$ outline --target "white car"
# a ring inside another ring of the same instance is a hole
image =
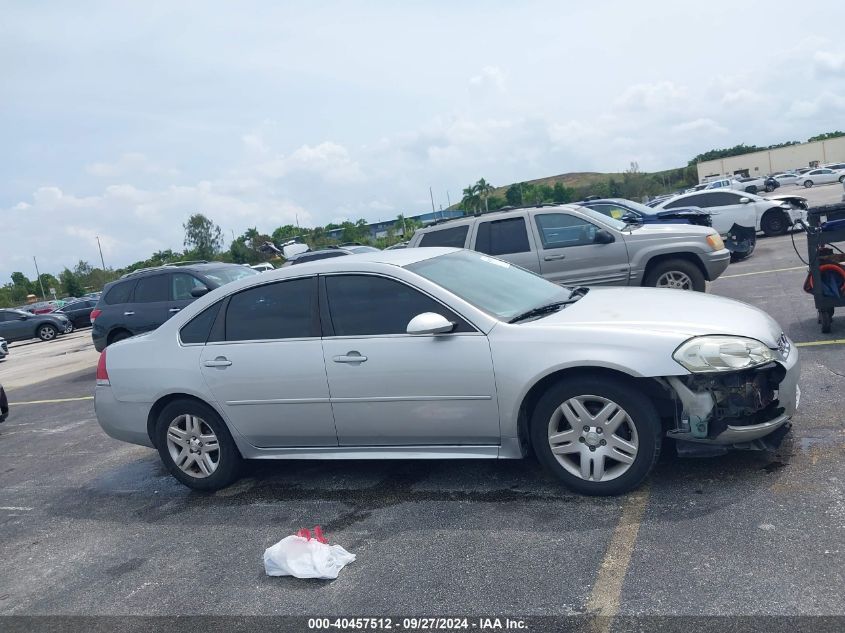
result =
[[[827,168],[820,168],[808,171],[800,177],[800,183],[807,188],[820,184],[828,184],[838,182],[845,182],[845,172],[842,172]]]
[[[751,241],[756,242],[756,231],[763,231],[767,236],[782,235],[798,219],[805,219],[806,210],[794,208],[789,202],[772,200],[749,193],[726,190],[711,191],[705,190],[675,197],[658,205],[657,209],[669,209],[694,206],[711,212],[713,227],[722,235],[726,245],[741,240],[751,240],[750,232],[755,238]],[[753,244],[749,246],[753,252]],[[745,256],[751,255],[749,251]]]
[[[800,176],[796,174],[792,173],[785,172],[774,174],[772,177],[778,181],[782,186],[784,185],[797,184],[800,180]]]

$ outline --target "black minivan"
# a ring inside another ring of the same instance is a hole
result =
[[[96,307],[90,315],[93,342],[98,352],[117,341],[155,329],[197,298],[218,287],[259,272],[247,266],[217,262],[185,262],[134,271],[106,285]]]

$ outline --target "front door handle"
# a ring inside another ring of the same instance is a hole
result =
[[[214,360],[210,360],[204,361],[204,366],[209,367],[224,368],[232,365],[232,362],[225,357],[221,356],[217,356]]]
[[[546,261],[554,261],[561,260],[565,259],[566,255],[564,254],[560,254],[558,255],[548,255],[544,257],[545,262]]]
[[[362,355],[356,351],[351,351],[344,355],[333,356],[333,361],[337,363],[359,364],[367,361],[369,359],[367,357]]]
[[[133,311],[125,311],[124,314],[124,316],[131,316],[135,314],[135,312]]]
[[[172,308],[168,310],[170,311],[168,312],[172,313],[176,313],[180,311],[182,309],[180,308]]]

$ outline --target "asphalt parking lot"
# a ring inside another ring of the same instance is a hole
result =
[[[430,615],[459,614],[492,615],[845,615],[845,436],[842,397],[845,386],[845,310],[835,316],[832,334],[821,335],[811,298],[800,290],[806,273],[789,236],[760,240],[753,258],[733,265],[708,291],[757,305],[772,314],[802,349],[801,405],[792,431],[776,454],[738,453],[719,458],[682,461],[667,450],[645,489],[622,498],[586,498],[571,494],[549,478],[535,461],[282,462],[253,464],[242,482],[212,495],[199,494],[181,486],[166,473],[154,451],[111,440],[97,426],[91,398],[96,356],[87,346],[87,330],[55,343],[14,346],[0,373],[13,404],[11,418],[0,427],[0,615],[80,614],[93,615],[159,614]],[[290,533],[320,523],[331,538],[358,557],[332,582],[266,577],[260,560],[264,549]],[[88,356],[82,368],[15,381],[14,365],[26,351],[40,349],[40,373],[65,361],[50,351],[63,343]],[[836,202],[842,187],[818,187],[812,196]],[[804,235],[793,235],[802,257],[806,257]]]

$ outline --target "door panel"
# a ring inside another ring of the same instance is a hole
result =
[[[499,417],[491,355],[487,338],[436,300],[397,280],[381,276],[360,274],[324,276],[324,292],[321,302],[321,314],[325,314],[323,349],[339,443],[343,445],[383,445],[484,444],[495,445],[500,443]],[[404,333],[412,317],[425,312],[436,312],[456,324],[451,334],[412,336]]]
[[[215,322],[213,338],[225,339],[205,344],[200,360],[201,370],[211,391],[233,425],[252,445],[264,447],[307,446],[337,446],[337,438],[333,420],[317,317],[317,277],[306,277],[255,286],[234,294],[218,317],[224,319],[222,329]]]
[[[606,284],[625,285],[629,283],[630,269],[627,248],[621,234],[613,233],[617,240],[609,244],[596,244],[593,239],[600,227],[574,214],[556,211],[545,213],[536,213],[531,224],[536,234],[536,241],[538,245],[541,274],[549,280],[562,285],[601,285]]]

